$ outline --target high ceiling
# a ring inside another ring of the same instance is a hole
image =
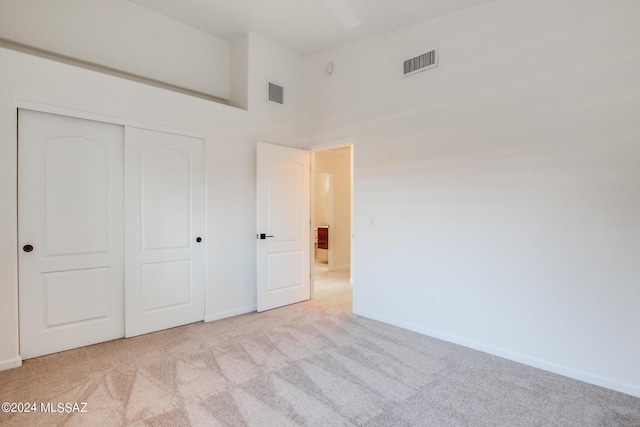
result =
[[[308,55],[440,16],[470,8],[493,0],[127,0],[133,3],[228,41],[244,33],[254,33],[303,55]]]

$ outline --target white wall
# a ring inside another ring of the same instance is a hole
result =
[[[356,135],[355,182],[354,312],[639,396],[640,312],[640,126],[640,3],[629,0],[540,0],[501,0],[365,41],[312,56],[306,60],[305,134],[307,147]],[[439,45],[440,67],[402,80],[402,60],[426,51]],[[336,63],[331,77],[322,71],[328,61]],[[367,225],[367,217],[375,218],[375,226]]]
[[[225,41],[123,0],[1,0],[0,5],[0,38],[6,39],[85,61],[127,72],[225,99],[229,98],[229,44]]]
[[[211,208],[217,219],[209,230],[215,240],[218,232],[226,236],[217,243],[210,254],[210,267],[218,272],[208,285],[217,292],[209,300],[207,321],[255,310],[256,304],[256,241],[256,141],[301,148],[303,143],[301,117],[303,74],[303,64],[302,57],[261,38],[249,33],[246,49],[248,53],[248,113],[245,120],[229,124],[246,139],[239,145],[235,139],[227,139],[220,148],[222,155],[215,156],[207,171],[216,187]],[[286,106],[266,102],[266,83],[268,79],[277,79],[286,89]],[[243,277],[249,280],[249,289],[238,293]],[[212,132],[216,132],[217,121],[210,124]],[[240,221],[243,227],[232,226]],[[242,183],[242,187],[234,185],[235,181]],[[233,292],[227,292],[227,287],[231,288]]]
[[[262,142],[272,143],[294,147],[302,145],[303,83],[302,63],[303,57],[286,49],[279,47],[273,43],[255,34],[248,34],[249,67],[248,84],[248,91],[249,97],[248,108],[255,120],[251,121],[252,130],[263,138]],[[284,87],[284,105],[267,101],[267,94],[268,82],[275,83]],[[296,139],[287,141],[281,138],[282,133],[296,135]]]
[[[20,364],[18,341],[17,283],[16,150],[16,108],[26,103],[44,108],[55,106],[78,116],[95,115],[110,122],[157,126],[198,133],[205,137],[207,188],[207,260],[206,321],[255,310],[256,245],[255,188],[256,142],[267,139],[291,146],[301,146],[300,123],[291,123],[291,112],[287,109],[247,111],[204,100],[9,50],[0,48],[0,210],[0,370]],[[264,57],[288,57],[286,76],[278,76],[294,87],[302,87],[302,59],[273,44],[260,40],[252,45],[250,74],[253,79],[265,80],[274,70],[261,62]],[[301,104],[302,92],[289,92],[291,105]],[[242,289],[242,278],[250,279],[249,290]],[[265,122],[273,125],[267,132],[262,132]]]
[[[249,95],[249,34],[243,34],[230,43],[229,52],[229,95],[228,104],[243,109],[248,109]]]
[[[314,191],[313,196],[315,208],[314,211],[314,219],[315,227],[330,225],[331,221],[331,203],[332,181],[332,173],[328,171],[320,171],[316,170],[314,177]]]

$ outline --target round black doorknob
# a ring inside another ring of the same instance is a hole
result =
[[[29,252],[33,251],[34,247],[32,245],[28,244],[24,246],[23,247],[24,252]]]
[[[196,240],[196,242],[200,243],[202,240],[202,238],[201,237],[197,237]]]

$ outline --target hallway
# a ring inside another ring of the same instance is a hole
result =
[[[343,311],[352,312],[352,296],[353,288],[350,282],[350,270],[329,271],[328,264],[317,260],[316,259],[315,264],[314,300],[334,307]]]

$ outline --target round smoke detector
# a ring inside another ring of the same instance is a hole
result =
[[[325,65],[324,71],[325,71],[327,75],[331,75],[334,69],[334,65],[333,63],[329,63]]]

